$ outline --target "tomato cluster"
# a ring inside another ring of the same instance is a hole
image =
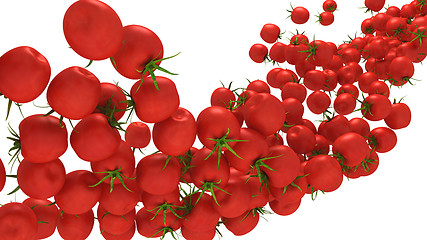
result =
[[[0,93],[9,100],[9,107],[35,101],[46,89],[46,98],[51,110],[46,114],[36,113],[20,121],[18,133],[10,129],[14,143],[10,151],[16,151],[11,162],[19,161],[17,174],[7,176],[17,178],[18,188],[29,198],[24,201],[8,203],[0,207],[0,240],[46,239],[57,230],[63,239],[86,239],[92,231],[96,218],[104,239],[131,239],[136,232],[147,238],[162,237],[169,233],[175,238],[177,229],[185,239],[195,240],[213,239],[221,223],[236,236],[245,235],[256,227],[267,206],[276,214],[284,216],[294,213],[299,207],[303,196],[310,195],[314,199],[319,191],[323,193],[337,190],[345,177],[351,179],[371,175],[379,167],[379,154],[391,151],[397,143],[396,130],[407,127],[411,121],[411,110],[404,102],[390,99],[390,92],[412,81],[415,63],[420,63],[426,56],[427,7],[423,0],[415,0],[401,8],[389,7],[385,13],[376,13],[361,23],[362,36],[339,45],[317,39],[312,41],[303,33],[292,34],[289,43],[280,42],[282,33],[277,25],[270,23],[264,25],[259,34],[265,43],[254,44],[249,50],[249,57],[257,63],[289,64],[289,68],[276,67],[266,73],[265,80],[253,80],[244,88],[231,89],[231,85],[217,88],[211,93],[211,106],[205,108],[196,117],[188,110],[180,106],[180,98],[174,82],[168,77],[157,75],[159,71],[171,75],[175,74],[160,66],[162,61],[175,57],[164,57],[163,43],[152,30],[140,25],[123,25],[117,13],[100,0],[78,0],[68,8],[63,18],[63,32],[71,50],[90,61],[87,67],[72,66],[63,70],[51,79],[51,68],[46,58],[31,46],[19,46],[0,56]],[[117,84],[102,82],[87,68],[92,61],[109,60],[114,69],[125,78],[137,80],[128,91]],[[69,146],[78,157],[90,164],[91,170],[78,170],[67,172],[61,159]],[[329,25],[337,6],[333,0],[326,0],[318,20],[324,25]],[[291,20],[299,24],[307,22],[310,13],[302,7],[292,9]],[[135,150],[147,147],[151,142],[159,150],[136,161]],[[384,1],[365,0],[368,11],[379,12],[384,6]],[[5,184],[6,176],[4,166],[0,160],[0,191]],[[321,123],[303,117],[307,108]],[[64,123],[68,120],[78,122],[70,128]],[[204,146],[195,148],[196,139]],[[372,129],[372,123],[385,123]],[[133,112],[139,120],[131,121]],[[276,89],[280,92],[279,98],[273,94]]]

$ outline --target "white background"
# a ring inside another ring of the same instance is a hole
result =
[[[162,66],[180,75],[172,77],[180,94],[181,106],[190,110],[196,118],[202,108],[209,107],[210,93],[223,82],[227,84],[233,80],[233,87],[245,87],[246,80],[265,79],[265,75],[274,66],[254,63],[248,58],[248,50],[253,43],[263,43],[258,33],[265,23],[277,24],[288,38],[296,29],[306,32],[310,39],[316,38],[340,44],[348,35],[360,34],[360,22],[371,15],[362,11],[363,1],[336,0],[339,9],[335,14],[335,22],[329,27],[319,26],[314,16],[322,11],[322,0],[292,1],[294,6],[305,6],[311,14],[308,24],[296,26],[288,18],[289,1],[245,1],[239,0],[227,1],[165,0],[161,1],[129,0],[105,0],[118,13],[124,25],[137,24],[150,28],[159,36],[163,43],[166,57],[181,52],[176,58],[163,62]],[[380,166],[372,176],[350,181],[345,180],[337,191],[320,196],[313,202],[308,195],[303,200],[300,207],[293,215],[284,217],[275,215],[266,216],[268,222],[262,220],[254,231],[242,237],[235,237],[222,226],[221,229],[225,239],[259,240],[264,239],[296,239],[305,240],[317,238],[334,240],[343,239],[424,239],[427,211],[425,187],[426,183],[425,172],[427,168],[427,158],[424,153],[427,134],[425,104],[427,100],[425,76],[427,72],[427,67],[417,64],[414,78],[421,80],[415,86],[405,85],[402,89],[392,88],[392,96],[399,98],[406,96],[404,102],[410,106],[412,111],[412,123],[408,128],[397,131],[398,143],[392,152],[380,155]],[[66,9],[75,1],[37,0],[20,0],[16,1],[0,1],[0,55],[15,47],[23,45],[32,46],[47,58],[52,68],[52,77],[67,67],[75,65],[84,67],[88,62],[69,49],[62,32],[62,19]],[[7,122],[17,130],[21,117],[14,107],[8,121],[4,121],[6,112],[7,100],[0,98],[0,157],[6,165],[9,159],[8,150],[12,144],[8,139]],[[89,68],[101,81],[119,81],[122,87],[129,89],[134,81],[125,79],[115,72],[109,61],[94,62]],[[89,164],[77,158],[70,148],[62,158],[68,172],[78,169],[89,169]],[[21,193],[10,196],[5,195],[16,186],[16,180],[8,179],[6,186],[0,194],[0,203],[4,204],[11,201],[23,201],[26,197]],[[25,116],[49,111],[35,108],[31,103],[22,107]],[[89,239],[102,239],[96,225]],[[34,102],[38,105],[47,105],[44,93]],[[401,6],[408,1],[388,0],[386,4]],[[313,120],[320,118],[309,114],[306,110],[304,117]],[[145,151],[149,153],[156,151],[151,144]],[[60,239],[56,232],[50,239]],[[383,121],[372,125],[384,126]],[[142,239],[137,233],[133,239]],[[281,67],[292,67],[283,63]]]

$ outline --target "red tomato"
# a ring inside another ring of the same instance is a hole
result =
[[[331,100],[329,96],[324,92],[317,90],[308,95],[306,103],[310,111],[316,114],[320,114],[326,111],[329,107],[331,103]]]
[[[128,25],[123,28],[123,39],[119,48],[110,59],[116,70],[123,76],[130,79],[140,79],[148,75],[148,70],[143,77],[142,73],[147,65],[150,61],[163,59],[163,46],[161,41],[155,33],[146,27],[138,25]],[[160,65],[160,61],[154,64]]]
[[[311,70],[315,70],[316,66],[308,60],[308,54],[307,55],[304,59],[306,60],[302,61],[301,61],[295,64],[295,70],[299,76],[303,78],[307,72]]]
[[[137,212],[136,217],[136,225],[138,233],[143,236],[149,238],[160,237],[162,236],[162,232],[155,228],[150,224],[152,220],[155,216],[154,214],[148,211],[144,208],[142,208]]]
[[[1,159],[0,160],[0,193],[3,188],[4,188],[6,180],[6,172],[4,166],[4,165]]]
[[[338,55],[337,56],[336,54],[332,56],[332,60],[327,65],[323,66],[324,68],[324,70],[330,70],[335,73],[336,72],[344,65],[342,58]]]
[[[116,235],[120,235],[125,233],[126,232],[134,225],[135,217],[136,214],[135,209],[125,214],[121,215],[115,215],[110,213],[106,210],[100,206],[98,206],[97,211],[97,218],[99,222],[101,231],[105,231],[112,234]]]
[[[77,1],[70,6],[65,13],[63,21],[63,29],[65,37],[69,45],[76,53],[85,58],[93,60],[102,60],[111,57],[119,48],[123,40],[123,27],[120,19],[115,11],[109,5],[97,0],[85,0],[81,1]]]
[[[267,83],[261,80],[254,80],[249,83],[246,89],[246,90],[250,90],[254,91],[258,93],[270,93],[270,88]]]
[[[391,16],[394,17],[400,17],[400,8],[399,8],[395,6],[389,6],[391,7],[387,8],[386,14]]]
[[[69,214],[64,212],[59,216],[57,228],[59,234],[63,239],[84,240],[89,236],[93,228],[94,222],[94,215],[92,209],[91,209],[86,212],[77,215],[73,214]]]
[[[224,191],[214,189],[215,193],[216,199],[218,203],[213,205],[216,210],[222,217],[231,218],[237,217],[241,215],[246,212],[249,208],[251,200],[251,191],[248,185],[246,185],[244,180],[238,177],[233,177],[228,181],[227,185],[223,189],[228,193],[222,192]]]
[[[326,78],[325,84],[323,88],[321,88],[325,91],[332,91],[336,88],[338,81],[337,76],[335,71],[328,69],[326,69],[322,71],[325,74]],[[335,56],[336,55],[334,55],[333,60]]]
[[[288,82],[282,87],[281,92],[281,96],[283,101],[284,100],[287,98],[295,98],[301,102],[302,103],[303,103],[306,97],[307,93],[307,91],[304,85],[294,82]]]
[[[354,96],[352,97],[357,99],[359,95],[359,91],[357,87],[355,85],[351,84],[345,84],[340,87],[337,92],[338,95],[344,93],[348,93]]]
[[[131,95],[135,103],[135,111],[137,116],[141,121],[149,123],[154,123],[162,121],[171,116],[178,109],[180,102],[179,96],[174,82],[168,78],[157,75],[156,80],[159,91],[156,87],[152,78],[147,76],[141,84],[141,80],[137,81],[132,87],[131,91]]]
[[[127,189],[121,184],[116,184],[111,192],[110,184],[101,183],[102,192],[99,200],[99,206],[105,209],[109,212],[116,215],[123,215],[133,210],[136,206],[139,201],[139,197],[138,190],[135,179],[123,179],[125,185]]]
[[[271,60],[275,62],[282,63],[286,61],[286,51],[287,45],[283,43],[279,42],[277,42],[270,48],[269,52],[269,56]]]
[[[177,111],[168,118],[160,122],[155,123],[153,129],[153,141],[158,150],[168,155],[172,156],[176,156],[181,155],[187,152],[191,147],[196,139],[197,127],[196,121],[192,114],[188,110],[179,107]]]
[[[261,44],[256,44],[252,45],[249,51],[249,56],[254,62],[258,63],[262,63],[267,58],[268,54],[268,49],[265,45]]]
[[[89,71],[81,67],[73,66],[62,71],[53,78],[47,90],[47,100],[52,109],[60,115],[68,119],[78,120],[92,113],[95,109],[101,95],[101,84],[97,77]]]
[[[390,89],[386,83],[382,81],[375,81],[370,84],[368,94],[370,95],[374,94],[378,94],[386,96],[388,98],[390,93]]]
[[[199,201],[195,204],[201,193],[197,193],[195,194],[184,198],[184,201],[188,207],[191,207],[190,212],[186,214],[184,219],[182,222],[182,227],[196,231],[203,232],[208,231],[211,229],[215,228],[217,224],[220,217],[219,213],[214,209],[214,204],[216,204],[211,196],[205,193],[201,195]]]
[[[286,69],[280,68],[273,68],[267,73],[266,80],[269,85],[274,88],[280,88],[282,87],[284,83],[279,82],[276,80],[277,78],[278,73]]]
[[[326,192],[330,192],[338,189],[342,182],[343,178],[341,167],[336,158],[326,155],[317,155],[310,159],[306,164],[304,168],[304,174],[307,175],[306,177],[308,184],[315,189],[322,190]]]
[[[140,160],[136,168],[136,181],[138,188],[148,193],[156,195],[167,194],[175,190],[179,183],[181,174],[180,170],[180,166],[177,158],[173,157],[169,157],[168,155],[161,153],[157,153],[152,155],[149,155]]]
[[[285,121],[286,115],[280,100],[272,95],[265,93],[259,93],[248,100],[245,105],[244,117],[246,124],[249,128],[255,129],[263,135],[266,136],[273,134],[281,129]]]
[[[211,106],[218,106],[222,107],[229,108],[235,105],[234,101],[236,100],[235,94],[229,89],[224,87],[220,87],[214,90],[211,96]]]
[[[279,72],[278,72],[275,78],[274,83],[273,81],[269,81],[268,83],[273,87],[281,89],[287,82],[298,82],[299,79],[298,78],[297,74],[296,74],[291,70],[287,69],[283,69]],[[268,81],[268,79],[266,80]]]
[[[370,128],[369,124],[365,119],[361,118],[352,118],[349,122],[351,131],[357,133],[362,136],[366,138],[370,136]]]
[[[145,148],[149,144],[151,139],[151,135],[150,128],[145,123],[141,122],[131,122],[126,129],[125,136],[125,140],[129,145],[130,146],[134,148]]]
[[[136,227],[134,223],[131,228],[126,232],[123,234],[119,235],[111,234],[105,231],[101,232],[102,236],[107,240],[131,240],[133,237],[136,231]]]
[[[100,197],[102,190],[101,186],[90,187],[98,182],[98,180],[93,173],[85,170],[77,170],[67,174],[63,188],[55,196],[55,201],[59,208],[66,213],[74,215],[78,215],[83,214],[92,209],[98,201]]]
[[[22,202],[33,210],[36,216],[38,222],[36,239],[42,239],[50,237],[55,232],[59,216],[60,216],[57,206],[48,200],[41,200],[30,198],[28,198]]]
[[[311,71],[307,71],[304,77],[304,85],[306,88],[314,91],[323,89],[326,82],[326,76],[322,71],[318,70],[309,70]]]
[[[399,86],[403,85],[408,82],[411,77],[413,76],[414,72],[414,67],[412,62],[408,57],[404,56],[400,56],[393,59],[390,64],[390,74],[393,79],[393,84]]]
[[[261,30],[260,35],[263,40],[268,43],[272,43],[276,42],[279,37],[280,33],[280,29],[277,25],[269,23],[263,26]]]
[[[286,137],[287,142],[290,147],[297,153],[304,154],[309,152],[314,149],[316,142],[315,135],[308,127],[301,125],[296,125],[288,129],[288,131]]]
[[[373,121],[377,121],[381,120],[385,118],[390,114],[391,110],[391,105],[390,101],[386,96],[378,94],[372,94],[365,98],[362,104],[364,108],[361,111],[364,117],[369,120]]]
[[[339,69],[337,72],[337,80],[340,85],[352,84],[356,81],[358,76],[357,75],[356,69],[349,65],[345,65],[340,68]]]
[[[397,137],[395,133],[392,129],[385,127],[378,127],[370,131],[371,135],[369,139],[369,144],[373,150],[377,152],[382,153],[388,152],[394,148],[397,142]]]
[[[214,149],[218,142],[210,139],[221,139],[227,135],[225,141],[229,139],[238,139],[240,134],[240,125],[234,114],[227,109],[221,107],[215,106],[210,107],[206,108],[201,112],[200,112],[197,118],[197,134],[198,138],[203,145],[210,149]],[[236,142],[228,142],[227,144],[232,148]],[[219,151],[221,151],[223,146],[221,144]]]
[[[384,118],[386,125],[392,129],[399,129],[407,127],[410,124],[411,120],[411,111],[409,107],[404,103],[396,103],[392,104],[391,112],[385,119]]]
[[[51,73],[51,68],[46,58],[37,51],[31,47],[26,46],[22,46],[10,50],[2,55],[0,58],[0,93],[12,101],[19,103],[24,103],[32,101],[38,97],[45,89],[49,81]]]
[[[62,188],[65,182],[66,174],[65,168],[61,160],[57,159],[49,162],[43,163],[33,163],[25,159],[19,164],[17,172],[17,178],[18,184],[23,192],[28,196],[32,198],[39,199],[47,199],[53,196],[59,192]]]
[[[296,42],[291,42],[286,49],[287,62],[292,65],[295,65],[301,62],[305,61],[309,54],[307,51],[309,50],[308,43],[308,38],[307,40],[303,40],[307,42],[300,42],[302,41]]]
[[[74,128],[70,135],[70,143],[75,153],[82,159],[90,162],[103,160],[113,155],[119,147],[121,142],[121,137],[116,129],[111,128],[105,115],[98,113],[93,113],[82,119]]]
[[[140,191],[140,199],[146,209],[153,212],[154,213],[156,212],[158,207],[161,206],[166,203],[167,204],[174,205],[176,206],[180,204],[180,199],[179,201],[180,196],[180,192],[178,186],[175,190],[167,194],[163,195],[156,195],[150,194],[146,192]]]
[[[304,107],[301,102],[296,99],[297,98],[292,98],[287,98],[282,101],[282,106],[285,111],[286,116],[285,120],[288,125],[292,125],[300,123],[302,121],[302,117],[304,112]]]
[[[378,12],[384,7],[385,1],[386,0],[365,0],[365,7],[374,12]]]
[[[122,139],[120,145],[115,153],[111,156],[107,158],[100,161],[91,162],[91,167],[92,171],[99,180],[104,180],[103,182],[107,184],[121,184],[119,177],[123,179],[126,178],[131,178],[135,170],[135,158],[132,150],[128,144],[124,141]],[[105,180],[104,178],[108,176]]]
[[[43,163],[55,160],[65,153],[68,147],[68,135],[66,127],[64,123],[60,123],[60,120],[56,117],[50,115],[44,116],[41,114],[35,114],[27,117],[20,122],[19,127],[20,143],[22,156],[29,161],[36,163]]]
[[[326,138],[329,142],[331,144],[340,136],[346,133],[351,131],[350,125],[348,120],[345,116],[341,115],[337,115],[331,119],[330,120],[321,122],[321,123],[318,128],[318,133]]]
[[[360,53],[358,50],[352,47],[348,47],[348,48],[343,49],[339,51],[339,55],[340,54],[342,58],[344,63],[347,64],[351,62],[354,62],[359,63],[361,58]]]
[[[307,22],[309,18],[310,15],[308,10],[306,8],[302,7],[295,7],[291,12],[291,19],[294,23],[299,24],[303,24]]]
[[[351,113],[355,110],[356,104],[356,98],[353,97],[352,94],[348,93],[342,93],[337,96],[334,101],[334,108],[337,113],[342,115],[346,115]]]
[[[284,216],[290,215],[296,211],[299,207],[301,202],[301,200],[291,203],[285,203],[275,200],[271,202],[269,202],[269,204],[270,208],[274,211],[273,212],[279,215]]]
[[[127,108],[126,97],[122,90],[114,84],[106,82],[102,82],[101,85],[101,94],[99,99],[98,104],[94,112],[97,113],[103,113],[108,116],[112,115],[115,120],[118,121],[123,117]]]
[[[292,203],[300,201],[304,196],[308,185],[307,181],[305,177],[302,177],[303,174],[300,171],[300,176],[299,176],[291,183],[294,183],[282,188],[278,188],[270,187],[270,190],[276,201],[278,201],[282,203]]]
[[[268,145],[263,135],[255,130],[248,128],[242,128],[240,131],[240,140],[246,140],[244,141],[238,142],[233,146],[233,150],[237,153],[238,157],[229,151],[225,151],[224,155],[231,167],[233,167],[243,172],[249,172],[254,161],[262,156],[268,155]]]
[[[323,12],[319,15],[318,20],[318,21],[321,25],[326,26],[331,25],[334,21],[334,16],[332,12],[326,11],[327,12]]]
[[[202,231],[196,231],[198,230],[188,228],[183,226],[182,228],[181,226],[181,233],[183,237],[187,240],[210,240],[214,239],[216,232],[216,227],[214,227],[210,229]]]
[[[364,159],[370,150],[365,138],[362,136],[354,132],[351,132],[343,134],[334,141],[332,146],[332,150],[335,154],[339,154],[338,161],[345,166],[352,167],[360,164]]]
[[[241,236],[246,234],[253,230],[257,225],[259,221],[259,214],[258,212],[254,212],[250,210],[237,217],[233,218],[230,218],[222,217],[222,221],[224,222],[224,226],[231,232],[236,236]]]
[[[22,240],[35,239],[37,232],[37,218],[35,213],[27,205],[15,202],[11,202],[4,205],[0,207],[0,238],[6,240]]]
[[[315,136],[316,140],[316,144],[314,148],[311,152],[311,155],[308,156],[311,157],[321,154],[325,154],[325,155],[329,154],[330,149],[330,145],[328,141],[324,136],[316,134]]]
[[[373,82],[378,80],[378,76],[373,72],[366,72],[361,75],[360,76],[358,81],[358,85],[361,91],[365,93],[368,93],[370,84]]]
[[[333,0],[325,0],[322,6],[324,11],[333,12],[336,10],[337,6],[336,2]]]

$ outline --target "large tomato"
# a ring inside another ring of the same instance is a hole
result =
[[[24,204],[15,202],[11,202],[4,205],[0,208],[0,239],[5,240],[24,240],[35,239],[37,232],[37,218],[35,213],[31,209],[31,208]]]
[[[56,75],[49,84],[47,91],[47,100],[51,108],[60,115],[66,118],[77,120],[81,119],[94,111],[101,95],[101,84],[97,77],[89,71],[83,68],[77,66],[73,66],[65,69]]]
[[[111,128],[105,115],[98,113],[93,113],[82,119],[74,128],[70,135],[70,143],[75,153],[82,159],[90,162],[103,160],[113,155],[119,147],[121,142],[121,137],[119,133],[116,129]]]
[[[56,205],[51,202],[52,201],[46,200],[42,200],[30,198],[27,198],[23,203],[32,209],[36,216],[38,221],[37,233],[36,238],[39,239],[43,239],[51,236],[55,232],[58,220],[60,213]]]
[[[21,152],[23,157],[32,162],[37,163],[42,163],[52,161],[58,158],[65,153],[68,147],[68,135],[66,127],[64,123],[60,123],[60,120],[56,117],[50,115],[44,116],[40,114],[36,114],[27,117],[20,122],[19,129]]]
[[[29,102],[37,98],[45,89],[49,81],[51,73],[51,69],[47,59],[36,50],[31,47],[26,46],[22,46],[10,50],[2,55],[0,58],[0,93],[12,101],[19,103],[24,103]]]
[[[111,61],[116,70],[122,75],[127,78],[134,79],[138,79],[142,78],[142,72],[150,61],[155,60],[163,59],[163,46],[161,41],[157,35],[154,32],[147,28],[139,25],[128,25],[123,28],[124,33],[123,40],[119,49],[114,54],[111,59]],[[144,77],[148,75],[148,70],[144,76]],[[160,61],[155,64],[159,65]]]
[[[72,4],[65,13],[63,21],[63,29],[65,37],[69,45],[76,53],[85,58],[92,60],[102,60],[111,57],[119,48],[123,40],[123,27],[120,18],[114,10],[106,4],[97,0],[80,0]]]
[[[174,82],[168,78],[157,75],[156,80],[158,88],[157,89],[153,79],[150,77],[146,77],[141,84],[141,80],[137,81],[132,87],[131,91],[131,95],[135,103],[135,109],[137,117],[143,122],[154,123],[162,121],[170,117],[174,113],[176,112],[179,106],[180,102],[179,96]]]

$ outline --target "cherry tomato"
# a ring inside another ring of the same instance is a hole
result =
[[[249,56],[254,62],[258,63],[262,63],[267,58],[268,54],[268,49],[265,45],[261,44],[256,44],[252,45],[249,51]]]
[[[4,165],[1,159],[0,160],[0,193],[3,188],[4,188],[6,180],[6,172],[4,166]]]
[[[292,203],[300,201],[304,196],[305,194],[305,189],[307,189],[308,185],[307,181],[301,172],[300,171],[300,176],[298,176],[292,183],[294,184],[291,184],[283,188],[276,188],[270,187],[271,192],[273,196],[274,196],[276,201],[278,201],[282,203]]]
[[[369,87],[371,83],[378,80],[378,76],[373,72],[366,72],[361,75],[360,76],[358,80],[358,85],[361,91],[365,93],[368,93],[369,91]]]
[[[330,192],[336,190],[342,184],[343,176],[342,172],[341,167],[336,158],[326,155],[317,155],[312,158],[305,164],[304,171],[308,184],[315,189],[322,190],[326,192]]]
[[[357,133],[362,136],[366,138],[368,138],[370,134],[370,128],[369,124],[365,119],[361,118],[352,118],[349,122],[352,133],[353,132]]]
[[[31,209],[31,208],[24,204],[15,202],[11,202],[4,205],[0,207],[0,238],[6,240],[22,240],[35,239],[37,232],[37,218],[35,213]]]
[[[224,222],[224,226],[231,232],[236,236],[241,236],[246,234],[252,231],[257,225],[259,221],[259,214],[258,212],[246,211],[246,212],[239,216],[234,218],[230,218],[222,217],[222,221]]]
[[[106,210],[100,206],[98,206],[97,211],[97,218],[99,222],[101,231],[105,231],[112,234],[116,235],[120,235],[125,233],[126,232],[134,225],[135,217],[136,214],[135,209],[123,215],[115,215],[110,213]]]
[[[287,45],[283,43],[279,42],[277,42],[270,48],[269,52],[269,56],[272,61],[280,63],[284,63],[286,60],[286,51]]]
[[[188,240],[210,240],[214,239],[216,232],[216,227],[214,227],[210,229],[202,231],[199,231],[185,227],[181,227],[181,233],[184,238]]]
[[[249,83],[246,89],[254,91],[258,93],[270,93],[270,88],[267,83],[261,80],[254,80]]]
[[[335,1],[333,0],[325,0],[322,6],[324,11],[330,12],[334,12],[337,8],[337,5]]]
[[[411,111],[409,107],[404,103],[393,103],[392,106],[390,114],[384,119],[387,126],[391,128],[392,129],[399,129],[407,127],[410,124],[411,120]]]
[[[328,26],[331,25],[334,21],[334,16],[332,12],[326,11],[324,12],[323,12],[319,15],[318,20],[319,23],[324,26]]]
[[[146,209],[150,211],[153,211],[160,206],[161,206],[166,203],[171,205],[175,205],[176,206],[180,204],[180,199],[179,201],[180,195],[180,191],[178,187],[176,187],[175,190],[167,194],[161,195],[156,195],[150,194],[146,192],[140,191],[140,199]]]
[[[236,99],[235,94],[229,89],[224,87],[220,87],[216,89],[215,89],[211,96],[211,106],[218,106],[222,107],[229,108],[235,105],[233,101],[237,100]]]
[[[331,144],[340,136],[346,133],[351,131],[350,124],[348,120],[345,116],[341,115],[336,115],[336,116],[329,120],[321,122],[318,128],[318,133],[326,138],[329,142]]]
[[[42,239],[50,237],[55,232],[58,220],[60,214],[57,206],[48,200],[43,200],[28,198],[22,202],[33,210],[37,218],[38,223],[36,239]]]
[[[338,160],[344,165],[349,167],[353,167],[360,164],[364,159],[369,152],[369,147],[364,137],[354,132],[350,132],[344,134],[339,137],[334,141],[332,146],[332,150],[335,154],[339,154]]]
[[[386,83],[382,81],[375,81],[370,84],[368,94],[370,95],[374,94],[378,94],[386,96],[388,98],[390,94],[390,89]]]
[[[129,145],[130,146],[134,148],[145,148],[149,144],[151,139],[151,135],[150,128],[145,123],[141,122],[131,122],[126,129],[125,136],[125,140]]]
[[[65,37],[69,45],[76,53],[85,58],[92,60],[102,60],[111,57],[119,48],[123,40],[123,27],[120,19],[115,11],[109,5],[97,0],[86,0],[82,1],[77,1],[70,6],[65,13],[63,21],[63,29]]]
[[[373,150],[377,152],[382,153],[388,152],[394,148],[397,142],[397,138],[396,134],[392,129],[385,127],[378,127],[370,131],[371,135],[369,139],[369,144]]]
[[[121,89],[117,86],[111,83],[103,82],[101,85],[101,94],[99,99],[98,104],[94,112],[97,113],[103,113],[107,116],[113,116],[114,120],[118,121],[124,116],[127,106],[126,102],[126,97]]]
[[[355,85],[351,84],[345,84],[340,87],[337,92],[338,95],[344,93],[348,93],[352,95],[353,97],[353,98],[357,99],[359,95],[359,91],[357,87]]]
[[[51,68],[46,58],[36,50],[34,48],[26,46],[22,46],[12,49],[5,53],[0,58],[0,93],[12,101],[19,103],[24,103],[32,101],[38,97],[45,89],[49,81],[51,73]]]
[[[356,104],[356,98],[354,98],[352,94],[348,93],[341,93],[335,98],[334,103],[334,108],[337,113],[342,115],[346,115],[351,113],[355,110]]]
[[[384,7],[385,1],[386,0],[365,0],[365,7],[374,12],[378,12]]]
[[[92,209],[91,209],[86,212],[77,215],[73,214],[69,214],[65,212],[61,213],[60,218],[59,216],[57,228],[59,234],[63,239],[84,240],[89,236],[93,228],[94,222],[94,215]]]
[[[308,10],[306,8],[302,7],[297,7],[293,9],[291,13],[291,19],[294,23],[299,24],[303,24],[307,22],[309,18],[310,15]]]
[[[286,137],[287,142],[290,147],[297,153],[304,154],[309,152],[314,149],[316,142],[315,135],[308,127],[301,125],[296,125],[288,129],[288,131]]]
[[[316,114],[320,114],[326,111],[329,107],[331,103],[331,100],[329,96],[324,92],[317,90],[308,95],[306,103],[310,111]]]
[[[298,100],[302,103],[303,103],[306,97],[307,93],[307,91],[304,85],[294,82],[288,82],[282,87],[281,94],[282,100],[284,100],[287,98],[294,98]]]
[[[364,117],[369,120],[373,121],[377,121],[381,120],[385,118],[390,114],[391,110],[391,105],[390,101],[386,96],[378,94],[372,94],[365,98],[362,104],[364,108],[361,111]]]
[[[101,233],[103,237],[107,240],[131,240],[133,237],[136,231],[136,227],[134,223],[128,231],[120,235],[111,234],[105,231],[103,231],[100,229],[102,231]]]
[[[99,201],[99,206],[105,209],[109,212],[116,215],[123,215],[133,210],[136,206],[139,201],[139,197],[138,190],[135,179],[128,179],[124,178],[123,181],[126,188],[121,184],[116,184],[111,192],[110,184],[101,183],[102,192]]]
[[[191,207],[192,207],[189,213],[185,215],[185,219],[182,222],[182,227],[190,229],[194,231],[203,232],[208,231],[211,229],[215,228],[217,224],[220,217],[219,213],[214,209],[214,204],[216,204],[211,196],[205,193],[201,195],[199,201],[195,204],[201,193],[197,193],[195,194],[184,198],[184,202],[185,202]]]
[[[237,217],[244,213],[249,209],[251,198],[251,194],[249,186],[245,184],[245,182],[243,179],[236,177],[230,179],[225,187],[223,189],[228,193],[222,192],[224,191],[214,189],[216,197],[218,204],[213,205],[216,210],[222,217],[231,218]]]
[[[300,123],[302,121],[302,117],[304,112],[304,107],[300,101],[295,98],[291,97],[287,98],[282,101],[282,106],[285,111],[286,116],[285,120],[288,125],[292,125]]]
[[[268,43],[272,43],[276,42],[279,37],[280,33],[280,29],[277,25],[269,23],[263,26],[261,30],[260,35],[263,40]]]
[[[314,91],[323,89],[326,82],[326,76],[322,71],[318,70],[309,70],[311,71],[307,71],[304,77],[304,85],[306,88],[311,90]]]
[[[273,212],[279,215],[284,216],[290,215],[294,213],[299,207],[301,202],[301,200],[291,203],[285,203],[275,200],[271,202],[269,202],[269,204],[270,208],[274,211]]]

